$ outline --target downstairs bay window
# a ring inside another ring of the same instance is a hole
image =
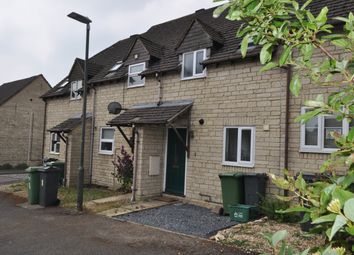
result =
[[[335,139],[331,136],[331,132],[336,132],[340,134],[347,134],[350,128],[354,126],[354,122],[349,123],[346,120],[340,121],[336,119],[336,116],[332,115],[321,115],[315,117],[307,122],[301,125],[301,132],[300,139],[301,137],[300,146],[300,151],[303,152],[326,153],[330,153],[337,150],[337,147],[335,143]],[[312,109],[304,106],[301,110],[302,115]]]
[[[254,151],[255,147],[255,128],[253,127],[232,126],[224,128],[224,136],[223,159],[223,165],[237,166],[248,167],[254,167],[254,161],[255,155]]]

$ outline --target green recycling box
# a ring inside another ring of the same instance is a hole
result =
[[[243,174],[241,173],[223,173],[218,175],[221,181],[222,194],[223,206],[224,214],[229,214],[229,207],[230,205],[241,204],[244,202],[244,185]]]
[[[247,222],[251,220],[256,218],[258,213],[257,206],[241,204],[236,204],[238,205],[230,205],[229,208],[230,214],[230,218],[232,221],[243,222]]]
[[[25,170],[28,174],[28,203],[31,204],[38,204],[39,202],[39,195],[40,183],[39,170],[43,168],[42,166],[32,166],[34,167],[29,167]]]

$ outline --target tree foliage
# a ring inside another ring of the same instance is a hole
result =
[[[232,21],[241,21],[242,23],[235,36],[242,38],[240,49],[242,56],[246,58],[249,42],[253,42],[260,50],[259,56],[263,71],[281,67],[292,68],[293,74],[290,84],[290,90],[295,97],[300,94],[304,79],[309,79],[313,85],[335,87],[336,91],[326,98],[322,95],[318,95],[315,99],[303,103],[313,109],[298,117],[296,121],[303,123],[319,115],[326,114],[334,114],[339,121],[345,119],[350,123],[354,117],[354,15],[350,12],[347,17],[340,17],[328,18],[329,9],[325,6],[316,14],[310,11],[311,0],[299,2],[294,0],[230,0],[226,2],[221,0],[213,0],[217,2],[224,2],[213,13],[217,17],[226,12],[226,18]],[[336,142],[338,148],[322,166],[319,170],[324,178],[313,183],[307,183],[301,175],[293,176],[286,170],[285,178],[271,175],[272,181],[282,189],[290,191],[290,196],[279,196],[280,199],[298,204],[290,208],[282,212],[304,212],[304,220],[311,220],[314,226],[313,231],[326,234],[328,241],[328,247],[318,247],[318,254],[343,254],[354,251],[353,241],[354,231],[354,195],[353,191],[354,173],[354,127],[347,134],[331,133]],[[292,253],[283,253],[286,246],[282,245],[279,254],[294,254]],[[344,175],[338,170],[345,168]]]

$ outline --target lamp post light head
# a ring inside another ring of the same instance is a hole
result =
[[[88,25],[89,24],[92,22],[89,18],[75,12],[71,12],[71,13],[67,15],[69,17],[75,20]]]

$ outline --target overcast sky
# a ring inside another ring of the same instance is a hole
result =
[[[61,80],[68,72],[75,57],[84,58],[85,29],[84,25],[66,17],[72,10],[89,17],[93,22],[91,26],[90,51],[91,56],[116,42],[133,34],[142,33],[153,25],[192,13],[198,9],[215,6],[212,0],[131,0],[125,1],[117,0],[0,0],[0,84],[42,73],[53,86]]]

